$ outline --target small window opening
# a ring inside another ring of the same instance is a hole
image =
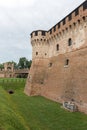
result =
[[[68,32],[68,28],[66,28],[66,32]]]
[[[46,41],[46,39],[43,40]]]
[[[83,17],[84,22],[85,21],[85,17]]]
[[[52,63],[49,63],[49,67],[52,67]]]
[[[75,28],[76,24],[76,23],[74,22],[73,24]]]
[[[36,52],[36,55],[38,55],[38,52]]]
[[[72,39],[70,37],[68,41],[68,46],[71,46],[72,44]]]
[[[70,26],[69,24],[70,30],[72,28],[71,24]]]
[[[56,51],[59,51],[59,44],[57,44],[56,47]]]
[[[42,82],[41,80],[41,84],[44,84],[43,80]]]
[[[61,37],[61,32],[59,32],[59,33]]]
[[[65,64],[67,67],[69,64],[69,59],[66,59]]]
[[[78,24],[80,24],[80,20],[78,20]]]
[[[63,35],[64,34],[64,30],[62,30]]]

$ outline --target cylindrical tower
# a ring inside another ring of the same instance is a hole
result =
[[[39,31],[34,31],[31,33],[31,37],[32,51],[32,60],[39,58],[48,58],[48,44],[47,35],[47,31],[37,30]]]

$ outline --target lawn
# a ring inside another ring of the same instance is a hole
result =
[[[54,102],[39,96],[33,97],[29,97],[23,93],[26,80],[24,79],[0,79],[0,130],[87,130],[87,115],[78,112],[74,113],[69,112],[61,108],[61,104]],[[14,92],[14,94],[10,94],[9,95],[8,90],[13,90]]]

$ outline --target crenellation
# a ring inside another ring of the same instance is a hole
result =
[[[51,28],[48,31],[38,30],[31,33],[32,54],[32,65],[30,71],[30,75],[32,78],[30,83],[28,80],[25,89],[25,93],[29,95],[39,95],[44,96],[50,99],[54,100],[58,102],[70,101],[73,99],[78,107],[80,111],[83,111],[87,113],[86,108],[87,110],[87,81],[86,83],[87,77],[87,66],[87,60],[86,62],[87,56],[87,0],[86,0],[77,8]],[[84,106],[80,105],[82,104],[86,104]]]
[[[86,23],[85,18],[86,20],[87,14],[87,9],[85,4],[87,4],[87,1],[86,1],[82,4],[68,15],[54,26],[51,29],[47,31],[41,30],[33,31],[31,34],[31,42],[32,46],[36,46],[33,49],[33,53],[32,58],[36,58],[35,57],[39,58],[40,56],[43,57],[43,56],[47,50],[48,52],[48,57],[51,57],[57,55],[55,47],[58,41],[59,43],[60,49],[58,54],[63,54],[63,53],[72,51],[74,48],[74,50],[83,45],[83,41],[82,43],[80,38],[81,34],[83,39],[85,34],[83,27],[84,23]],[[67,46],[68,39],[71,37],[73,39],[73,43],[71,47]],[[37,50],[38,50],[38,55],[35,55]],[[77,32],[78,30],[79,34],[78,36],[77,34]],[[75,35],[77,35],[77,37],[75,39]],[[46,43],[45,45],[44,47],[44,43]],[[49,41],[49,45],[48,43]],[[42,53],[41,51],[42,49]]]

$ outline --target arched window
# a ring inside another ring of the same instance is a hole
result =
[[[57,44],[56,47],[56,51],[59,51],[59,44]]]
[[[72,44],[72,39],[70,37],[68,41],[68,46],[71,46]]]

